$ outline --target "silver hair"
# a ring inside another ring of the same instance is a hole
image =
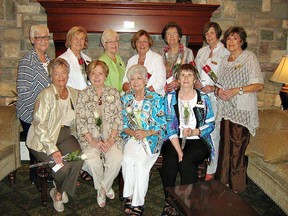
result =
[[[128,69],[127,73],[127,77],[130,83],[130,80],[131,76],[137,73],[139,73],[145,81],[146,83],[148,79],[148,77],[147,72],[148,74],[146,67],[143,66],[139,64],[137,64],[132,66]]]
[[[104,48],[105,41],[106,42],[107,42],[109,38],[114,37],[116,36],[117,38],[117,40],[119,40],[119,36],[117,32],[111,29],[106,29],[102,34],[101,39],[101,43]]]
[[[31,25],[30,32],[30,39],[34,38],[36,35],[36,33],[38,33],[42,31],[47,33],[48,36],[49,34],[49,30],[47,26],[41,25],[33,25],[32,27]]]

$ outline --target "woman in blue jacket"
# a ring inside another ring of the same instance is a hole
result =
[[[180,85],[180,89],[172,94],[167,94],[165,97],[165,111],[167,123],[166,134],[167,139],[164,143],[162,147],[163,164],[160,170],[165,196],[166,199],[168,195],[164,188],[171,187],[175,186],[176,178],[179,170],[181,178],[181,184],[187,184],[196,183],[198,180],[198,165],[208,158],[210,162],[214,156],[214,148],[210,134],[214,129],[214,116],[209,97],[194,89],[194,84],[197,79],[197,71],[194,66],[187,64],[181,65],[177,74],[177,78]],[[162,215],[169,215],[174,209],[166,203]]]

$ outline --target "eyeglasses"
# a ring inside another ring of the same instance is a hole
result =
[[[38,41],[43,41],[41,40],[48,41],[50,38],[50,36],[35,36],[34,39],[36,39]]]
[[[112,44],[119,43],[119,40],[115,40],[117,41],[108,41],[104,43],[106,44]]]

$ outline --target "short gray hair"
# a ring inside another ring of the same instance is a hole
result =
[[[114,37],[116,36],[119,41],[119,36],[117,32],[111,29],[106,29],[102,34],[101,39],[101,43],[104,48],[105,41],[106,43],[108,40],[108,38]]]
[[[34,38],[38,32],[39,33],[41,31],[43,31],[47,33],[49,36],[49,30],[47,26],[41,25],[33,25],[32,27],[31,25],[30,32],[30,39]]]
[[[142,66],[144,65],[137,64],[132,66],[128,69],[127,73],[127,77],[130,83],[130,80],[131,76],[137,73],[139,73],[146,82],[147,82],[148,78],[147,72],[148,74],[146,67]]]

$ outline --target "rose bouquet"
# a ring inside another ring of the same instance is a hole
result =
[[[87,160],[88,158],[89,157],[85,154],[80,154],[80,150],[75,151],[70,153],[68,153],[63,156],[62,157],[63,161],[67,161],[69,162],[81,160]],[[29,168],[39,167],[42,166],[50,164],[54,164],[56,162],[53,160],[51,160],[47,162],[42,162],[30,165]]]
[[[131,129],[135,131],[136,130],[142,129],[141,128],[138,123],[136,119],[136,117],[133,111],[133,109],[130,105],[129,107],[126,107],[127,116],[129,124],[131,125]],[[143,146],[144,150],[147,155],[150,155],[149,146],[142,140],[136,140],[137,142]]]
[[[202,68],[204,71],[210,78],[214,83],[214,85],[218,87],[218,88],[222,88],[224,89],[222,85],[218,83],[218,79],[217,75],[213,72],[209,65],[206,65]]]

